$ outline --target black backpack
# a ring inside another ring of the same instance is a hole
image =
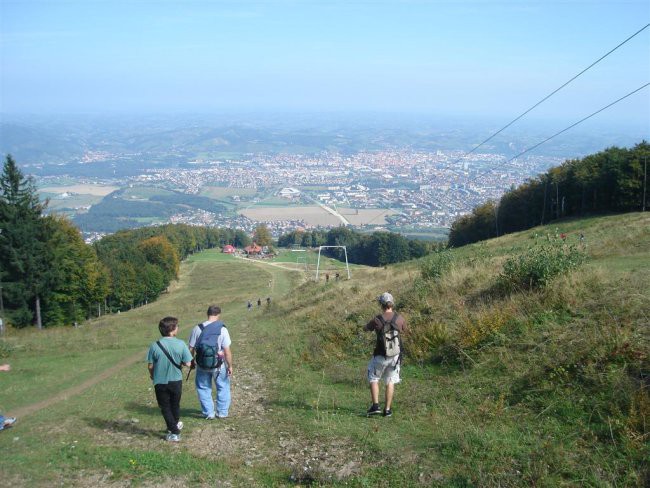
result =
[[[382,325],[382,330],[377,332],[378,345],[380,345],[380,349],[383,350],[385,357],[391,357],[400,356],[402,348],[400,333],[396,325],[398,314],[394,313],[390,321],[386,321],[380,313],[377,317]]]
[[[218,339],[225,324],[219,320],[206,325],[200,324],[201,333],[198,338],[195,345],[195,361],[198,366],[203,369],[211,369],[220,368],[224,358],[218,356]]]

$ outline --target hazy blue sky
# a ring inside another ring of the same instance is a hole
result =
[[[373,0],[310,1],[188,0],[165,1],[113,0],[0,0],[1,111],[6,113],[93,112],[207,112],[220,110],[416,112],[435,115],[451,114],[470,117],[514,117],[650,21],[650,1],[561,1],[543,0],[463,1]],[[565,120],[570,123],[650,81],[650,27],[534,113],[536,117]],[[650,87],[599,117],[617,122],[628,120],[647,127],[650,111]]]

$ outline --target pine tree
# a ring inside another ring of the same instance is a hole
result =
[[[46,204],[40,202],[32,179],[24,177],[13,158],[8,154],[0,178],[0,280],[2,280],[5,306],[10,310],[10,318],[16,326],[25,326],[36,320],[37,327],[42,329],[42,323],[40,310],[42,293],[46,290],[49,277],[48,256],[49,252],[46,242],[46,234],[42,214]]]

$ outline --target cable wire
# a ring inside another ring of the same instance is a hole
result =
[[[507,164],[521,156],[533,150],[556,137],[609,108],[638,92],[650,86],[650,82],[634,90],[596,111],[558,132],[529,148],[523,151],[501,164]],[[487,174],[496,168],[491,168],[488,170],[477,174],[472,178],[469,179],[464,183],[467,184]],[[367,224],[371,223],[391,210],[390,207],[373,218]]]
[[[607,57],[650,26],[650,22],[616,46],[566,82],[539,101],[489,137],[454,162],[456,164],[512,125],[523,117],[565,87],[594,66]]]
[[[650,82],[627,94],[613,102],[587,116],[564,129],[556,133],[522,152],[511,158],[502,164],[507,164],[511,162],[517,158],[531,151],[561,134],[567,131],[603,111],[618,103],[636,93],[649,86]]]

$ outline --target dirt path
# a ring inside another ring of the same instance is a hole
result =
[[[58,403],[83,392],[89,388],[113,376],[120,371],[138,362],[141,362],[147,351],[141,351],[121,361],[113,367],[109,368],[87,380],[79,384],[69,388],[59,393],[44,400],[12,410],[12,415],[18,418],[22,418]]]
[[[291,421],[274,405],[273,371],[265,370],[259,359],[259,337],[255,330],[256,324],[262,317],[256,312],[242,315],[233,325],[236,332],[233,348],[235,370],[232,382],[232,403],[229,418],[225,420],[207,421],[201,418],[193,385],[188,384],[184,396],[194,399],[186,428],[183,433],[182,448],[201,456],[211,453],[215,458],[224,459],[250,467],[282,467],[292,473],[291,479],[295,482],[307,482],[315,477],[322,479],[341,479],[359,471],[363,461],[361,455],[345,439],[317,438],[297,430]],[[156,429],[142,427],[138,419],[132,417],[105,419],[99,416],[85,426],[97,445],[155,450],[160,448],[162,434]],[[142,361],[146,349],[121,360],[117,364],[86,380],[44,400],[21,407],[12,412],[15,416],[23,418],[76,396],[102,382],[119,376],[120,372]],[[298,271],[271,263],[258,263],[271,266],[273,278],[271,291],[287,292],[286,278],[280,275],[289,271]],[[154,397],[145,394],[137,401],[141,409],[157,409]],[[91,479],[93,486],[113,484],[106,474]],[[187,271],[186,277],[196,270],[196,262]],[[80,486],[89,486],[81,478],[74,482]],[[174,292],[186,285],[182,282],[174,285]],[[227,486],[234,481],[224,480],[223,486]]]

